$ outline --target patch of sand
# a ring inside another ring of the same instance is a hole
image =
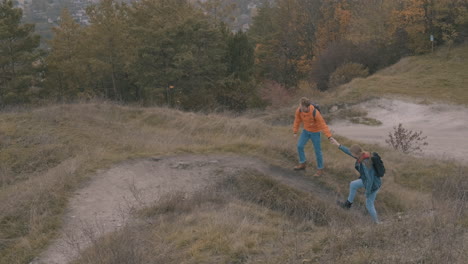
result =
[[[379,126],[369,126],[358,124],[354,124],[348,121],[340,120],[331,123],[330,127],[337,134],[356,140],[369,143],[376,143],[387,146],[385,140],[389,138],[389,133],[393,131],[393,127],[397,126],[400,122],[404,128],[416,131],[423,131],[422,135],[427,137],[428,146],[423,147],[423,155],[443,159],[454,159],[461,162],[468,162],[468,109],[462,106],[456,106],[440,104],[424,105],[397,100],[383,99],[373,99],[358,106],[368,111],[368,117],[376,119],[383,123]]]
[[[269,165],[257,159],[235,155],[189,155],[173,157],[164,157],[124,162],[108,170],[97,173],[87,185],[76,193],[70,200],[64,219],[64,225],[57,239],[37,258],[30,264],[66,264],[73,260],[80,251],[91,245],[92,241],[107,233],[115,231],[133,221],[131,214],[132,210],[152,205],[163,196],[173,192],[182,192],[188,195],[215,182],[215,180],[228,175],[234,175],[238,172],[245,169],[253,169],[270,176],[285,184],[289,185],[304,191],[312,192],[320,197],[335,200],[336,195],[325,190],[317,185],[302,173]]]

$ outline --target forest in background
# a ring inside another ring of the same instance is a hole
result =
[[[0,62],[1,66],[0,101],[1,106],[29,103],[60,102],[98,98],[130,103],[134,102],[146,105],[167,105],[187,110],[227,110],[238,111],[265,106],[268,102],[263,95],[275,90],[293,94],[301,81],[306,81],[322,91],[345,83],[356,77],[365,77],[405,56],[432,52],[432,46],[450,46],[464,42],[468,34],[468,0],[313,0],[291,0],[263,1],[256,12],[251,25],[246,32],[233,30],[229,26],[229,19],[237,20],[232,16],[233,8],[229,1],[215,0],[200,1],[176,0],[146,0],[130,3],[106,0],[86,8],[89,25],[84,27],[75,20],[67,9],[62,10],[60,23],[54,28],[48,51],[40,49],[40,37],[34,33],[35,24],[22,22],[22,9],[15,8],[11,1],[5,0],[0,4]]]

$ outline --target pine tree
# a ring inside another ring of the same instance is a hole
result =
[[[253,75],[254,61],[254,53],[253,46],[248,37],[247,34],[241,31],[236,33],[231,33],[227,38],[227,59],[226,59],[228,67],[228,75],[232,75],[237,78],[243,81],[250,81]]]
[[[103,0],[98,5],[94,5],[87,8],[87,14],[89,15],[91,24],[86,30],[86,47],[89,53],[91,67],[95,69],[96,77],[102,80],[103,85],[100,92],[107,98],[128,101],[137,99],[139,96],[139,91],[135,89],[133,82],[129,77],[128,68],[135,57],[135,49],[129,29],[130,22],[129,19],[129,7],[124,3],[119,3],[114,0]]]
[[[92,74],[88,71],[86,56],[84,49],[84,31],[78,23],[74,21],[67,9],[62,10],[60,23],[58,27],[53,28],[54,37],[49,43],[51,51],[46,59],[48,69],[46,81],[49,96],[56,98],[60,101],[74,99],[78,97],[84,98],[96,95],[90,88],[89,81]]]
[[[22,10],[18,8],[14,8],[11,0],[4,0],[0,4],[0,104],[17,103],[28,101],[28,93],[38,80],[36,67],[41,64],[38,61],[35,68],[34,63],[39,57],[39,53],[37,49],[40,43],[40,37],[34,34],[34,24],[21,24]]]
[[[254,100],[256,96],[255,89],[255,81],[253,80],[254,66],[254,51],[253,46],[248,37],[247,34],[242,32],[230,33],[226,37],[227,44],[226,59],[225,59],[227,67],[226,77],[222,86],[219,87],[216,91],[218,103],[225,108],[236,111],[243,111],[250,105],[249,101]]]
[[[131,73],[138,79],[137,84],[143,89],[144,97],[151,103],[175,105],[185,109],[212,108],[216,106],[216,91],[225,78],[226,66],[223,61],[226,48],[220,29],[212,24],[210,19],[185,1],[142,1],[135,5],[135,9],[132,15],[133,26],[131,31],[135,35],[138,56]]]

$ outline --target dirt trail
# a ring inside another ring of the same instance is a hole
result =
[[[39,258],[32,262],[36,264],[64,264],[69,262],[76,256],[78,251],[87,247],[92,239],[116,230],[128,223],[131,209],[149,205],[164,195],[174,191],[181,191],[189,194],[208,185],[224,175],[232,175],[239,171],[247,168],[256,170],[273,177],[281,182],[305,191],[313,192],[320,197],[335,199],[334,194],[315,184],[313,179],[304,176],[304,174],[269,165],[257,159],[232,155],[188,155],[184,156],[156,158],[125,162],[107,171],[99,173],[82,189],[76,192],[70,201],[64,219],[64,225],[59,236]]]
[[[190,194],[212,183],[217,179],[226,175],[232,175],[243,169],[252,169],[257,170],[285,184],[307,192],[312,192],[322,198],[334,201],[337,195],[321,186],[312,178],[290,170],[273,166],[253,158],[227,154],[225,155],[188,155],[173,157],[152,158],[125,162],[109,170],[97,173],[89,183],[71,198],[64,218],[64,225],[57,238],[42,255],[31,263],[38,264],[66,264],[76,257],[79,250],[90,246],[90,241],[104,234],[117,230],[129,222],[131,210],[149,205],[168,193],[180,191]],[[384,144],[389,132],[399,123],[412,130],[422,130],[428,137],[429,146],[425,150],[425,155],[441,154],[445,157],[468,162],[468,142],[465,138],[468,133],[468,108],[443,105],[421,105],[384,99],[367,102],[361,105],[369,112],[368,116],[384,122],[381,126],[375,127],[353,124],[343,121],[334,122],[330,126],[336,133],[361,141]]]
[[[428,146],[424,147],[423,155],[433,157],[437,156],[438,159],[454,159],[463,162],[468,162],[468,141],[466,137],[468,134],[468,108],[461,106],[454,106],[441,104],[423,105],[396,100],[384,99],[375,99],[359,105],[368,112],[368,117],[376,119],[384,123],[379,126],[370,126],[358,124],[354,124],[350,122],[341,120],[330,123],[331,128],[337,134],[353,139],[364,142],[386,145],[385,141],[388,137],[389,132],[393,131],[393,127],[401,123],[406,128],[415,131],[423,131],[423,136],[427,136]]]

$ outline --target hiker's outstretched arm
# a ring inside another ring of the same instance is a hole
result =
[[[345,146],[341,145],[340,144],[339,149],[345,153],[346,154],[347,154],[355,159],[357,159],[351,154],[350,150]]]
[[[332,137],[332,134],[328,126],[322,116],[320,112],[318,111],[316,111],[316,115],[315,118],[317,123],[318,121],[319,126],[323,128],[322,129],[323,132],[326,136],[328,138]]]

